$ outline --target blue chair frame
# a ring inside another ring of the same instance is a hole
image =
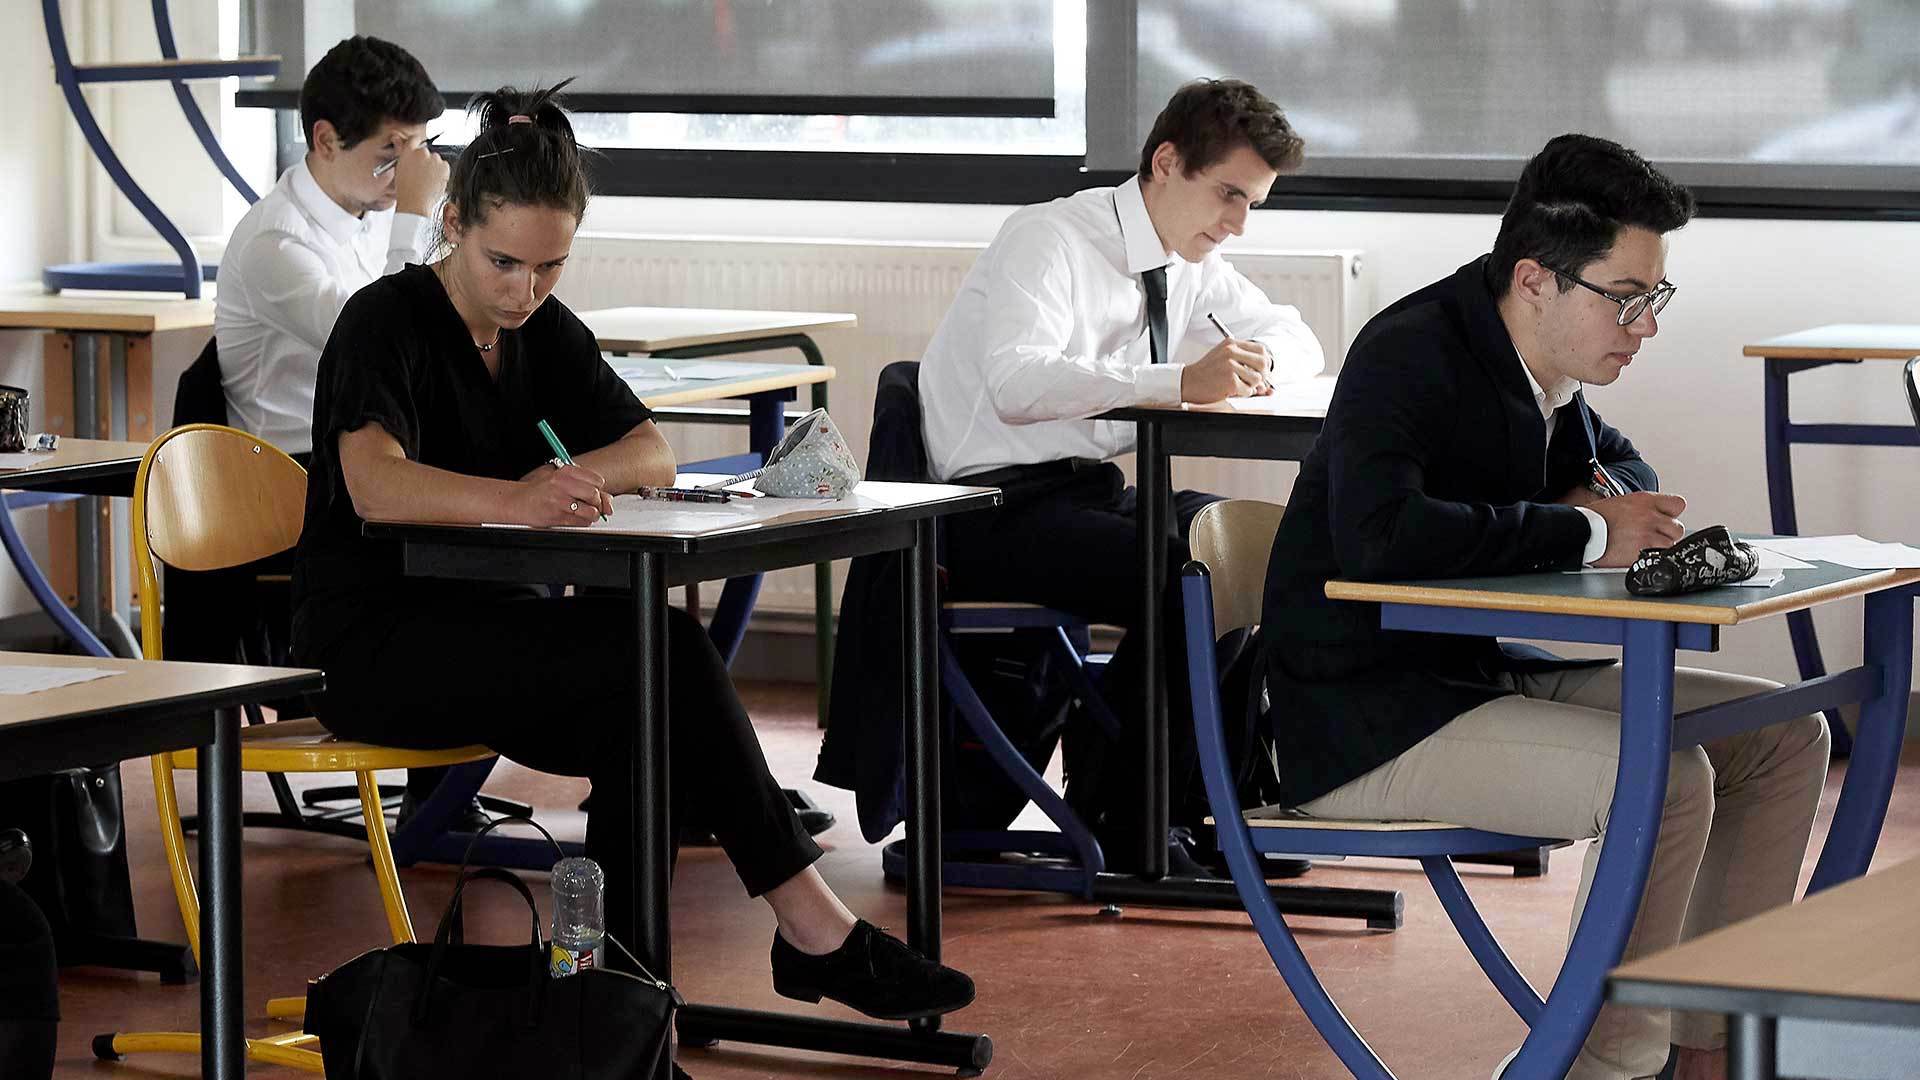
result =
[[[1327,855],[1410,857],[1418,859],[1451,922],[1490,981],[1520,1018],[1564,1052],[1563,1073],[1584,1037],[1598,1006],[1597,994],[1584,1019],[1542,1028],[1546,1004],[1509,959],[1467,894],[1450,858],[1549,845],[1555,840],[1452,827],[1386,831],[1331,828],[1250,829],[1240,809],[1222,723],[1218,672],[1214,654],[1216,631],[1210,575],[1206,564],[1192,560],[1182,570],[1186,641],[1199,759],[1218,839],[1238,891],[1272,960],[1314,1026],[1354,1077],[1364,1080],[1392,1080],[1393,1076],[1328,995],[1278,910],[1256,866],[1260,854],[1270,852]],[[1588,908],[1589,917],[1607,922],[1605,937],[1619,939],[1612,956],[1623,948],[1631,919]],[[1658,770],[1663,790],[1667,755],[1637,763],[1635,767]],[[1657,817],[1658,804],[1648,808]]]

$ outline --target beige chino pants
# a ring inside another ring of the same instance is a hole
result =
[[[1599,838],[1587,851],[1572,919],[1578,925],[1605,837],[1620,743],[1621,667],[1617,666],[1508,677],[1515,692],[1464,713],[1396,759],[1300,808],[1313,815],[1343,818],[1428,819],[1494,831],[1570,839]],[[1624,953],[1628,960],[1793,900],[1828,762],[1828,732],[1817,714],[1673,753],[1662,821],[1643,900]],[[1723,1017],[1604,1005],[1569,1074],[1569,1080],[1623,1080],[1657,1074],[1672,1044],[1709,1049],[1725,1045]],[[1675,713],[1770,689],[1777,684],[1752,678],[1684,668],[1675,671]]]

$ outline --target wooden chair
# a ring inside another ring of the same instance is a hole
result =
[[[132,513],[133,560],[141,609],[143,655],[162,660],[161,607],[155,562],[191,570],[211,570],[250,563],[293,547],[303,527],[306,472],[281,450],[247,433],[221,425],[193,424],[169,430],[149,447],[136,476]],[[314,718],[245,726],[241,733],[241,770],[268,773],[355,773],[373,866],[392,940],[411,943],[414,936],[380,807],[375,770],[433,767],[486,759],[495,755],[482,745],[430,751],[394,749],[336,738]],[[195,751],[156,755],[151,760],[162,839],[175,892],[191,947],[199,955],[199,904],[180,819],[173,772],[196,767]],[[114,1033],[97,1036],[92,1046],[97,1057],[112,1061],[127,1053],[153,1051],[199,1053],[199,1033]],[[313,1037],[297,1031],[248,1041],[249,1058],[321,1073],[322,1061]],[[304,997],[271,999],[266,1012],[275,1019],[292,1020],[304,1015]]]
[[[1544,1009],[1543,1001],[1512,964],[1473,905],[1454,868],[1453,857],[1545,846],[1560,841],[1495,833],[1434,821],[1367,821],[1312,818],[1284,806],[1241,812],[1224,740],[1215,644],[1226,633],[1251,627],[1258,621],[1271,548],[1285,507],[1253,500],[1230,500],[1207,507],[1193,522],[1189,536],[1193,559],[1181,571],[1190,682],[1199,757],[1217,837],[1242,900],[1270,956],[1309,1019],[1354,1076],[1366,1080],[1391,1080],[1392,1075],[1328,996],[1277,909],[1256,865],[1260,853],[1417,857],[1451,921],[1480,966],[1521,1019],[1531,1025]],[[1586,1031],[1542,1030],[1533,1036],[1579,1044]],[[1271,709],[1281,713],[1288,703],[1276,699]]]

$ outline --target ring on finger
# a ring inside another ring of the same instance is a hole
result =
[[[571,501],[568,506],[568,510],[571,512],[578,512],[580,504],[576,501]]]

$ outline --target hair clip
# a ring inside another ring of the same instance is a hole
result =
[[[496,156],[512,153],[517,148],[511,147],[508,147],[479,155],[475,160],[482,160]]]

